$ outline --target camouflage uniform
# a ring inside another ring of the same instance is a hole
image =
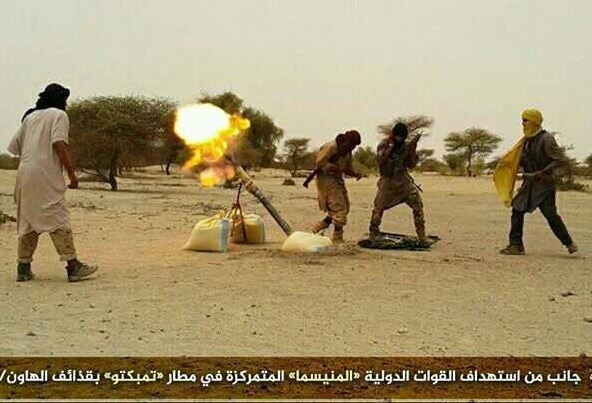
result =
[[[375,198],[370,225],[370,232],[372,236],[378,233],[384,211],[403,203],[407,204],[413,210],[414,222],[417,234],[420,241],[426,241],[425,226],[425,220],[422,199],[419,190],[409,174],[407,169],[414,168],[417,164],[417,154],[413,153],[405,155],[406,146],[394,149],[387,162],[380,165],[380,177],[377,184],[378,190]],[[389,140],[385,139],[377,146],[377,155],[381,156],[388,146]]]
[[[360,143],[360,134],[356,131],[349,131],[344,134],[337,135],[336,139],[325,144],[320,148],[316,160],[316,178],[319,206],[320,210],[327,213],[326,217],[312,226],[311,231],[315,234],[327,228],[332,224],[334,225],[333,242],[343,242],[343,228],[347,222],[347,216],[349,212],[349,199],[343,175],[356,175],[352,169],[352,157],[351,150]],[[345,143],[345,149],[350,151],[342,151],[338,142],[341,138]]]
[[[343,226],[347,223],[347,218],[350,208],[350,203],[343,175],[344,170],[351,166],[351,162],[352,158],[351,153],[338,158],[334,164],[328,161],[339,152],[336,141],[332,141],[323,145],[319,150],[316,160],[316,164],[321,170],[316,177],[316,182],[318,194],[319,209],[326,212],[332,218],[334,225]],[[332,165],[337,166],[335,172],[328,171]]]

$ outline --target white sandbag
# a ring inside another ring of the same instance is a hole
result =
[[[240,218],[236,218],[234,222],[233,232],[230,240],[234,243],[260,244],[265,243],[265,230],[263,220],[259,215],[253,214],[249,214],[243,216],[245,227],[245,231],[243,231],[243,226]],[[246,231],[246,242],[244,237]]]
[[[183,248],[187,250],[202,251],[227,252],[228,246],[229,227],[230,223],[228,219],[223,217],[220,214],[200,221],[196,224],[187,243]]]
[[[322,251],[333,244],[330,238],[317,234],[313,234],[308,232],[296,231],[287,238],[282,245],[281,250],[286,252],[307,253],[317,253]]]

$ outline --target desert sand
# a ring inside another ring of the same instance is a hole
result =
[[[552,234],[540,212],[527,216],[525,236],[527,256],[501,257],[497,250],[505,245],[511,212],[496,199],[490,178],[459,178],[414,174],[423,187],[428,232],[443,239],[428,252],[366,250],[355,244],[365,236],[377,179],[348,180],[352,209],[345,234],[347,243],[318,255],[290,255],[278,250],[286,236],[260,204],[247,192],[241,198],[246,212],[261,214],[266,224],[267,243],[263,245],[232,245],[228,254],[182,251],[195,223],[233,204],[236,191],[222,188],[202,189],[196,180],[178,174],[168,177],[153,168],[121,178],[121,191],[111,193],[104,184],[88,182],[67,193],[76,243],[81,259],[100,264],[100,271],[88,281],[68,283],[49,236],[43,235],[33,264],[36,280],[25,283],[15,282],[16,224],[0,224],[0,356],[492,356],[563,356],[592,355],[592,219],[592,193],[558,192],[558,209],[581,250],[579,256],[570,256]],[[287,187],[280,185],[287,174],[280,171],[254,172],[255,180],[293,229],[304,230],[323,215],[317,209],[314,185],[308,190],[301,186]],[[411,209],[403,205],[386,213],[382,230],[413,234]],[[6,214],[17,214],[11,197],[16,171],[0,171],[0,207]]]

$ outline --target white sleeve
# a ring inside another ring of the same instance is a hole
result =
[[[21,124],[21,125],[13,137],[10,143],[9,142],[8,150],[11,154],[15,155],[20,156],[22,151],[22,136],[24,131],[23,128],[23,124]]]
[[[61,110],[56,116],[52,124],[51,131],[51,143],[54,144],[55,142],[62,141],[68,144],[69,121],[68,117],[66,113]]]

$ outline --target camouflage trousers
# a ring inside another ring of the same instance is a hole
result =
[[[409,193],[406,197],[401,200],[401,202],[407,204],[413,211],[414,223],[417,234],[419,238],[425,238],[425,219],[422,199],[419,191],[416,190]],[[385,199],[378,194],[376,198],[372,213],[370,225],[375,228],[379,228],[382,222],[384,211],[396,206],[382,203],[380,201]]]
[[[336,179],[332,177],[320,175],[317,179],[317,186],[319,209],[327,214],[332,220],[335,226],[344,227],[347,223],[347,219],[350,209],[350,202],[347,190],[343,179]]]
[[[61,228],[49,233],[55,248],[59,255],[61,261],[68,261],[77,258],[72,232],[70,228]],[[38,244],[39,233],[35,232],[31,232],[18,238],[18,263],[29,263],[33,261],[33,256]]]

